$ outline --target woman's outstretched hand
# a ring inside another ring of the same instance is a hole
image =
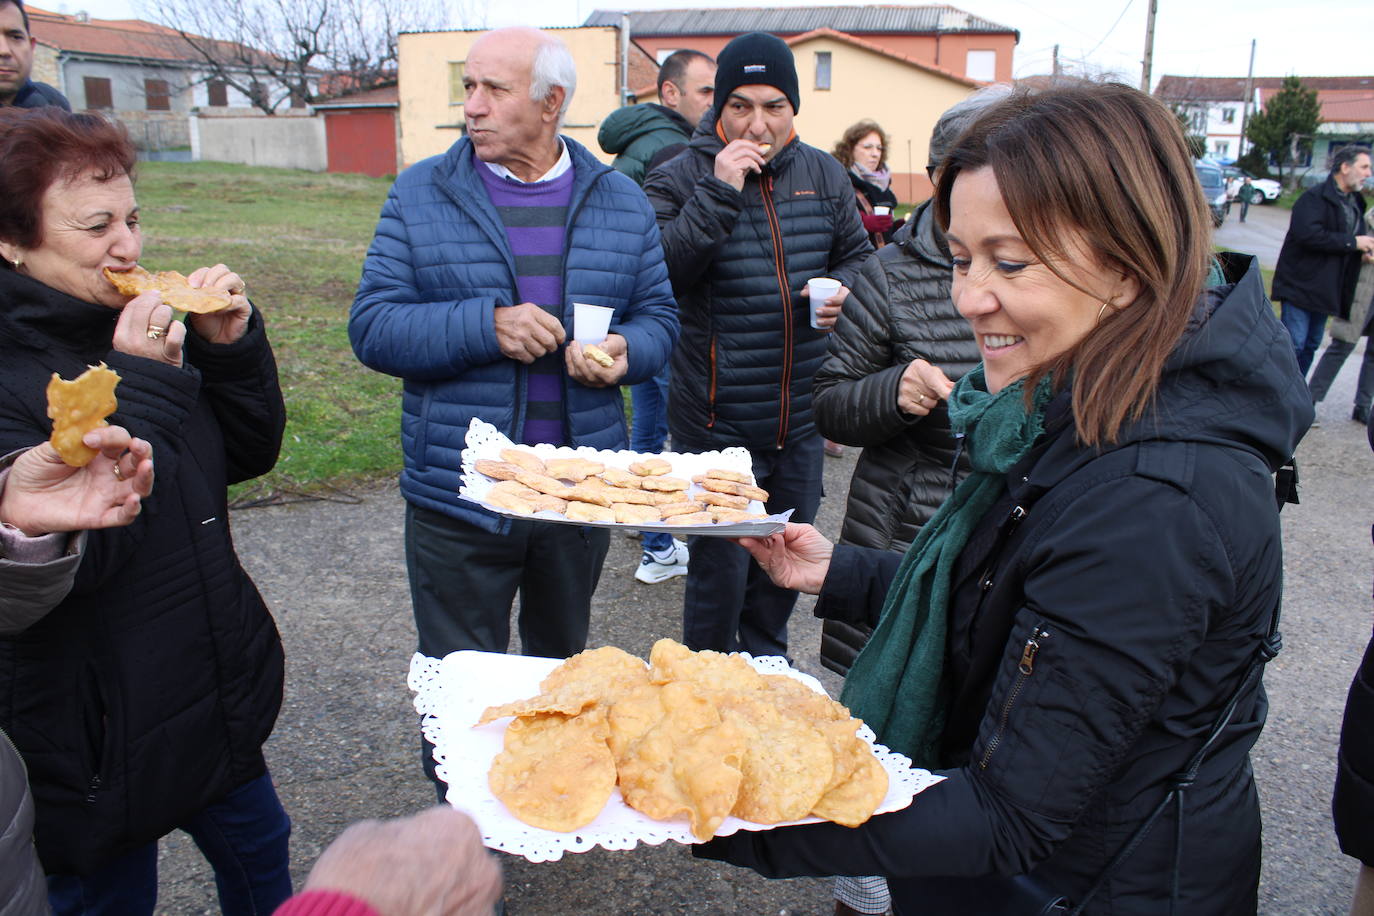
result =
[[[776,585],[809,594],[819,594],[829,569],[833,546],[817,529],[810,525],[789,523],[782,532],[763,538],[741,537],[734,541],[745,548]]]

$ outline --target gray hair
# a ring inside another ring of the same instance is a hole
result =
[[[1331,160],[1330,174],[1338,173],[1342,166],[1348,163],[1353,164],[1360,154],[1371,155],[1371,150],[1367,147],[1351,144],[1343,147],[1335,152]]]
[[[928,168],[932,172],[939,169],[948,153],[962,133],[977,120],[986,109],[1008,97],[1012,91],[1012,87],[1005,84],[993,84],[978,90],[945,111],[937,121],[929,141]]]
[[[533,100],[542,102],[555,87],[563,87],[565,93],[559,113],[558,124],[561,126],[574,94],[577,82],[575,63],[565,43],[555,37],[547,36],[541,40],[535,51],[531,72],[530,96]]]

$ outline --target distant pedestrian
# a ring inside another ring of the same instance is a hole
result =
[[[1252,179],[1247,175],[1243,180],[1237,195],[1240,203],[1240,209],[1239,222],[1244,223],[1245,221],[1252,198],[1253,190]]]
[[[598,132],[598,141],[604,152],[616,154],[613,167],[642,185],[649,169],[683,151],[700,121],[712,107],[716,69],[715,60],[701,52],[685,49],[670,54],[660,67],[657,84],[660,103],[647,103],[619,108],[605,118]],[[668,438],[668,400],[671,372],[667,364],[653,378],[630,387],[632,411],[630,450],[642,453],[663,452]],[[645,532],[642,537],[642,555],[634,576],[637,581],[652,584],[687,574],[690,556],[685,542],[663,532]]]
[[[473,418],[485,420],[516,442],[621,449],[628,445],[619,385],[649,380],[665,364],[677,335],[676,311],[653,212],[638,187],[559,131],[577,82],[574,60],[563,42],[537,29],[515,28],[487,32],[468,51],[464,74],[466,135],[446,151],[401,173],[384,204],[348,323],[353,350],[366,366],[403,379],[401,435],[405,458],[399,486],[406,501],[405,548],[420,653],[436,658],[464,648],[505,653],[510,640],[510,614],[518,592],[521,648],[526,655],[563,658],[585,649],[591,602],[610,542],[606,529],[504,518],[458,498],[465,434]],[[614,308],[609,335],[601,346],[614,360],[604,368],[567,341],[575,301]],[[433,778],[433,758],[426,750],[422,763]]]
[[[47,84],[30,80],[36,42],[30,31],[29,19],[21,0],[0,0],[0,107],[34,108],[52,106],[71,111],[69,102],[58,90]]]
[[[1370,153],[1362,148],[1347,145],[1335,154],[1327,181],[1305,192],[1294,206],[1271,286],[1274,300],[1281,302],[1281,320],[1290,333],[1300,372],[1306,376],[1321,340],[1328,316],[1348,319],[1362,255],[1374,255],[1374,237],[1367,234],[1364,216],[1366,202],[1359,190],[1371,173]]]

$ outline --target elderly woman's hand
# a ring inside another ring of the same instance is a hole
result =
[[[733,540],[748,551],[776,585],[809,594],[819,594],[828,573],[833,546],[817,529],[810,525],[789,523],[782,532],[763,538],[742,537]]]
[[[113,348],[118,351],[159,361],[177,367],[182,366],[182,351],[186,330],[182,324],[173,320],[173,308],[162,303],[160,293],[147,291],[130,300],[121,311],[115,327],[112,344]]]
[[[15,459],[4,487],[0,492],[0,521],[18,528],[30,537],[55,532],[129,525],[141,510],[141,499],[149,495],[153,485],[152,445],[142,439],[134,438],[119,425],[90,430],[82,439],[85,444],[100,451],[88,465],[79,468],[67,466],[48,442],[41,443]]]
[[[955,385],[941,369],[918,357],[911,361],[900,379],[897,400],[898,410],[917,416],[927,416],[940,400],[947,399]]]
[[[251,306],[245,295],[245,284],[241,277],[223,264],[217,264],[212,267],[197,269],[187,277],[189,285],[194,288],[217,288],[227,291],[231,297],[231,305],[227,309],[209,314],[193,314],[187,317],[197,333],[208,342],[216,344],[229,344],[238,341],[246,332],[251,312]]]

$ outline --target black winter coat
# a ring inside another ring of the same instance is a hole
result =
[[[1349,689],[1342,723],[1336,780],[1332,807],[1335,830],[1342,852],[1363,862],[1366,866],[1374,867],[1374,638],[1367,644],[1362,660]],[[1374,449],[1374,415],[1367,421],[1367,434],[1370,445]]]
[[[1366,233],[1363,215],[1353,233],[1348,229],[1347,206],[1331,176],[1322,185],[1309,189],[1295,203],[1272,281],[1273,299],[1312,312],[1348,319],[1361,264],[1361,256],[1354,237]],[[1362,215],[1366,209],[1365,198],[1355,191],[1355,197]]]
[[[166,833],[231,790],[265,772],[262,746],[272,729],[283,694],[283,652],[274,622],[234,552],[228,521],[226,486],[269,471],[277,456],[286,417],[273,357],[257,311],[244,338],[231,345],[210,345],[188,327],[182,368],[111,350],[117,311],[71,298],[27,277],[0,268],[0,454],[47,439],[51,426],[45,411],[45,387],[53,371],[69,379],[102,359],[121,375],[112,421],[153,444],[158,480],[139,517],[128,527],[90,532],[74,588],[51,613],[18,635],[0,639],[0,721],[27,761],[37,808],[36,841],[48,873],[85,873]]]
[[[863,447],[851,479],[840,543],[903,552],[967,471],[967,460],[954,464],[958,451],[943,402],[925,417],[903,413],[896,404],[900,378],[911,360],[922,357],[956,381],[981,361],[978,347],[968,322],[959,314],[950,297],[952,269],[949,252],[935,227],[933,207],[928,201],[920,206],[890,244],[868,259],[844,307],[830,342],[830,355],[817,373],[813,398],[818,432],[830,440]],[[868,637],[869,627],[828,619],[823,626],[820,661],[828,668],[845,674]]]
[[[682,329],[672,357],[669,421],[672,438],[702,449],[739,445],[754,449],[778,448],[815,433],[811,407],[812,381],[826,354],[826,334],[811,328],[809,302],[803,291],[808,279],[829,275],[851,288],[864,258],[871,252],[844,169],[832,156],[793,138],[758,175],[748,175],[742,192],[714,176],[714,158],[725,144],[718,134],[699,128],[686,151],[651,171],[643,187],[656,212]],[[708,115],[701,126],[715,125]]]
[[[901,811],[875,817],[857,830],[827,824],[736,835],[711,844],[702,853],[755,868],[766,876],[885,874],[899,915],[922,913],[923,877],[1030,874],[1070,897],[1081,897],[1135,828],[1167,792],[1166,780],[1197,750],[1253,657],[1282,596],[1281,541],[1272,474],[1291,454],[1314,415],[1285,330],[1272,316],[1254,261],[1241,280],[1204,293],[1193,325],[1166,366],[1153,411],[1124,430],[1119,445],[1102,453],[1077,445],[1067,393],[1051,402],[1046,431],[1027,457],[1006,475],[1006,496],[975,531],[955,567],[946,663],[953,699],[944,739],[949,776]],[[1248,756],[1266,717],[1263,687],[1253,682],[1184,797],[1179,912],[1195,916],[1255,913],[1260,859],[1260,814]],[[1171,806],[1086,911],[1123,916],[1166,912],[1174,861],[1176,816]],[[901,559],[891,553],[839,547],[816,613],[871,620]]]

